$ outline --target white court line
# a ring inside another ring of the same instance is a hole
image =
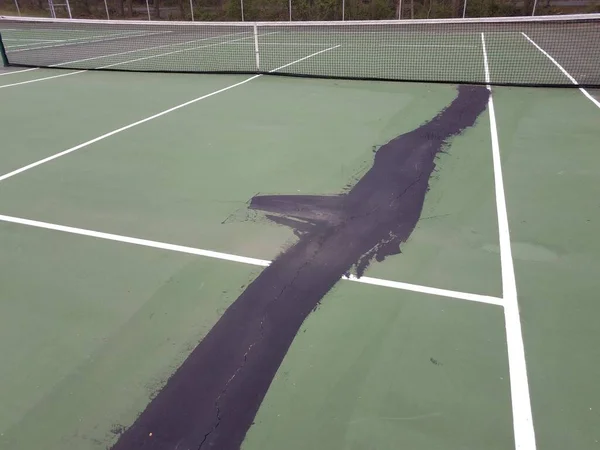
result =
[[[17,45],[5,45],[5,49],[7,52],[11,52],[13,51],[12,49],[25,47],[29,47],[33,45],[40,44],[42,43],[40,42],[36,42],[38,43],[21,44]]]
[[[77,74],[86,72],[86,70],[82,70],[80,71],[70,72],[68,73],[57,75],[47,77],[37,78],[33,80],[25,81],[9,84],[4,85],[0,85],[0,89],[16,86],[33,83],[42,81],[52,79],[69,76]]]
[[[321,43],[313,43],[291,42],[263,42],[259,41],[259,46],[266,45],[271,45],[292,46],[316,46],[323,47],[329,44]],[[263,36],[267,34],[262,34],[258,36]],[[253,47],[254,43],[254,42],[250,43]],[[277,33],[279,32],[274,32]]]
[[[523,32],[520,33],[553,63],[558,67],[561,71],[572,83],[576,85],[578,84],[577,80],[566,71],[556,60],[531,39],[528,35]],[[579,90],[591,101],[600,109],[600,101],[597,100],[583,88],[579,86]]]
[[[29,47],[36,45],[45,44],[43,43],[47,41],[40,41],[36,42],[30,42],[32,43],[14,45],[14,44],[4,46],[7,52],[12,52],[14,48]],[[57,42],[65,42],[63,41],[54,41]],[[8,41],[5,39],[3,39],[3,41]],[[28,48],[29,49],[24,49],[26,50],[30,49]]]
[[[476,48],[476,45],[455,45],[433,44],[380,44],[379,47],[402,47],[421,48],[425,47],[426,48]]]
[[[487,87],[490,93],[488,105],[489,112],[493,162],[494,183],[498,221],[500,253],[505,324],[510,380],[512,411],[515,446],[517,450],[536,450],[536,442],[532,414],[527,370],[514,270],[507,210],[503,179],[499,143],[495,112],[492,94],[489,66],[484,33],[481,33],[481,38]]]
[[[51,65],[48,67],[59,67],[64,65],[88,61],[98,59],[127,54],[149,50],[155,50],[161,48],[183,45],[198,42],[214,39],[218,39],[226,37],[233,36],[244,33],[245,34],[247,32],[239,32],[233,33],[188,41],[177,43],[166,44],[162,45],[132,50],[122,52],[103,55],[87,58],[71,61]]]
[[[59,44],[43,44],[48,41],[41,40],[27,44],[6,46],[7,50],[18,47],[29,47],[21,50],[10,50],[10,53],[14,53],[24,51],[35,50],[84,43],[91,42],[97,42],[105,40],[121,39],[125,37],[139,37],[147,35],[139,33],[135,35],[123,33],[111,34],[99,36],[85,36],[74,38],[69,38],[56,41],[61,43]],[[148,35],[157,34],[157,32],[154,32]],[[40,46],[36,47],[34,46],[39,44]],[[164,34],[168,32],[160,32]]]
[[[0,215],[0,221],[67,233],[72,234],[119,242],[188,254],[264,267],[270,265],[271,261],[184,246],[149,240],[67,226],[4,215]],[[495,305],[502,306],[502,300],[494,297],[460,292],[405,283],[368,277],[357,278],[352,276],[341,278],[344,280],[385,287],[459,299]]]
[[[15,50],[7,50],[7,53],[15,53],[19,52],[66,46],[101,42],[106,42],[121,39],[136,37],[141,37],[171,33],[171,31],[162,31],[158,32],[131,34],[132,33],[127,34],[123,33],[104,36],[86,36],[79,38],[66,39],[65,41],[70,41],[59,44],[39,46]]]
[[[500,298],[478,294],[474,294],[436,288],[382,279],[367,277],[356,278],[353,274],[349,277],[343,277],[343,279],[361,283],[417,292],[433,295],[446,297],[475,302],[489,304],[499,306],[503,306],[503,300]]]
[[[30,71],[39,70],[38,66],[34,68],[30,68],[22,70],[11,71],[4,73],[0,73],[0,76],[4,76],[9,75],[21,73]]]
[[[89,33],[89,30],[85,30],[71,29],[67,30],[63,28],[50,28],[52,29],[37,28],[36,26],[35,31],[37,32],[44,31],[55,33],[58,31],[68,33]],[[0,28],[0,32],[11,31],[15,31],[22,32],[27,29],[23,28],[12,29],[10,28]],[[139,31],[131,29],[128,33],[139,33]]]
[[[456,45],[430,44],[378,44],[377,47],[397,47],[420,48],[478,48],[478,46],[472,45]],[[327,45],[323,43],[314,43],[292,42],[259,42],[259,46],[269,45],[284,46],[318,46],[323,47]],[[354,46],[359,47],[360,45],[345,44],[345,47],[352,47]]]
[[[269,73],[273,73],[278,71],[284,68],[292,65],[305,60],[314,56],[333,50],[341,46],[342,45],[336,45],[314,53],[290,63],[269,71]]]
[[[26,171],[43,164],[68,154],[86,147],[92,144],[129,129],[152,120],[179,109],[215,95],[246,83],[261,76],[260,73],[242,81],[194,99],[163,111],[161,112],[125,126],[102,135],[73,147],[10,172],[0,176],[0,182]],[[340,45],[324,50],[319,51],[273,70],[269,72],[274,72],[317,55],[338,47]]]
[[[64,42],[64,40],[50,39],[41,39],[21,38],[3,38],[4,43],[5,42],[10,41],[32,41],[40,43],[45,42]]]

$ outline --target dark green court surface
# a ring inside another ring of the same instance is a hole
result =
[[[347,194],[365,178],[392,141],[424,126],[460,97],[454,85],[213,75],[179,75],[87,72],[30,83],[16,84],[72,72],[42,69],[19,73],[0,72],[0,419],[0,449],[98,450],[120,445],[141,429],[149,440],[161,434],[148,427],[178,381],[237,306],[270,269],[286,287],[286,273],[273,267],[306,240],[326,219],[297,210],[284,216],[302,220],[290,226],[250,202],[271,195],[316,196]],[[598,446],[600,416],[598,328],[600,189],[600,109],[577,89],[492,88],[495,122],[491,120],[486,87],[469,89],[468,105],[484,94],[483,111],[455,136],[417,135],[424,145],[443,140],[418,221],[398,254],[371,261],[359,283],[341,279],[310,309],[268,383],[242,443],[244,450],[306,449],[394,449],[435,450],[532,448],[547,449],[590,449]],[[216,403],[226,405],[229,383],[254,377],[250,363],[234,372]],[[309,281],[295,297],[299,303],[313,294]],[[202,368],[199,377],[218,370],[221,359]],[[335,254],[314,272],[325,273],[334,265]],[[244,325],[228,330],[234,347]],[[222,409],[214,416],[225,425],[230,410]],[[523,342],[527,372],[520,363],[519,343]],[[509,288],[513,261],[517,296]],[[202,382],[190,384],[192,393],[204,392]],[[208,349],[226,358],[226,346]],[[286,314],[268,307],[264,317]],[[246,405],[244,389],[233,405]],[[201,395],[182,406],[193,410]],[[507,211],[510,239],[501,217]],[[272,331],[261,322],[261,334]]]

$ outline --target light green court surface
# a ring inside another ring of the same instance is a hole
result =
[[[429,120],[455,97],[456,86],[260,77],[0,181],[0,215],[269,260],[296,241],[291,231],[247,211],[247,201],[255,194],[323,194],[340,192],[370,168],[375,148]],[[156,392],[248,284],[260,273],[260,267],[0,221],[0,449],[101,450],[115,442],[121,427],[130,425]],[[398,289],[340,281],[306,320],[277,374],[244,443],[244,450],[305,449],[514,449],[508,355],[502,306]],[[600,110],[576,89],[493,88],[493,92],[535,430],[538,449],[591,449],[599,445],[600,401],[600,361],[598,317],[600,193]],[[489,114],[486,110],[475,126],[453,140],[447,153],[440,157],[417,229],[398,255],[370,266],[366,276],[500,299],[503,295]],[[87,73],[0,89],[0,176],[172,107],[248,79],[242,76]],[[0,77],[0,86],[64,72],[38,70]]]

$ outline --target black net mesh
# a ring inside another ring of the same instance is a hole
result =
[[[286,75],[381,80],[495,84],[547,86],[600,86],[600,14],[547,18],[419,20],[409,21],[337,22],[198,23],[67,21],[0,19],[0,31],[9,64],[18,66],[139,71],[214,73],[266,73]],[[486,74],[484,59],[490,68]]]

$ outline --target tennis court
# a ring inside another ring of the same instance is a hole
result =
[[[541,84],[598,84],[598,61],[585,60],[586,46],[577,55],[537,30],[472,30],[423,34],[401,31],[403,38],[392,42],[373,28],[374,40],[352,30],[320,34],[315,29],[208,27],[205,34],[124,26],[65,29],[63,23],[32,27],[0,22],[0,31],[11,67],[0,68],[0,448],[59,450],[149,448],[338,449],[590,449],[599,446],[600,405],[598,331],[600,251],[597,229],[600,222],[600,95],[594,89],[497,86],[537,76]],[[443,72],[448,81],[471,81],[467,85],[310,77],[325,76],[438,79]],[[599,32],[588,23],[582,43]],[[163,73],[172,67],[174,72],[213,71],[249,73]],[[407,186],[388,183],[407,177]],[[446,57],[456,65],[435,64]],[[271,76],[268,72],[309,77]]]

